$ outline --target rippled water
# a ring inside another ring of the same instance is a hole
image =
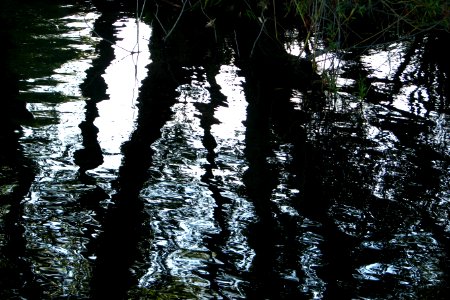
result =
[[[4,274],[18,266],[10,281],[1,276],[2,297],[13,299],[35,293],[40,299],[87,298],[110,293],[127,293],[129,299],[288,299],[295,298],[316,299],[356,298],[361,299],[403,299],[440,298],[448,288],[449,205],[450,189],[448,102],[444,90],[446,76],[427,52],[432,41],[425,38],[372,49],[361,55],[353,53],[328,53],[318,58],[321,73],[333,64],[338,75],[338,91],[319,99],[305,91],[254,84],[255,79],[235,64],[234,58],[184,64],[166,67],[160,54],[151,53],[149,42],[153,37],[152,26],[126,14],[102,14],[91,7],[65,5],[53,10],[31,8],[22,15],[33,15],[36,21],[20,34],[16,71],[21,75],[20,92],[36,120],[22,126],[21,149],[35,175],[16,209],[2,204],[0,216],[2,235],[0,268]],[[7,238],[11,217],[21,233],[17,240]],[[1,185],[1,199],[6,199],[20,182]],[[273,105],[270,109],[257,105],[261,99]]]

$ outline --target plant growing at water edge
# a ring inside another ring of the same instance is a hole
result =
[[[235,25],[234,21],[253,26],[253,36],[249,36],[251,40],[249,55],[253,55],[256,46],[266,47],[261,42],[263,36],[265,41],[269,40],[282,45],[288,27],[297,29],[298,40],[302,40],[303,51],[312,62],[317,71],[317,53],[322,54],[328,52],[339,58],[340,54],[346,51],[355,51],[362,52],[369,47],[379,44],[407,39],[419,34],[436,31],[450,31],[450,11],[448,5],[448,0],[420,0],[404,1],[382,0],[335,0],[331,1],[319,0],[208,0],[160,0],[154,2],[156,6],[155,18],[163,30],[166,40],[179,27],[180,21],[186,13],[196,13],[206,17],[205,22],[205,27],[213,29],[216,41],[220,30],[227,30],[234,34],[237,52],[240,57],[240,46],[237,42],[238,31],[247,29]],[[331,84],[331,80],[337,76],[330,76],[339,69],[339,65],[333,65],[327,69],[327,86],[336,88],[337,84]],[[166,19],[159,19],[159,3],[172,8],[170,17]],[[360,96],[365,93],[362,85],[358,88]],[[218,24],[222,25],[219,30]]]
[[[387,42],[393,42],[404,39],[408,39],[418,34],[428,33],[437,30],[450,32],[450,11],[447,0],[417,0],[407,1],[373,0],[364,1],[354,0],[327,1],[321,0],[290,0],[284,1],[286,15],[294,16],[300,26],[300,34],[303,34],[304,46],[304,51],[312,54],[308,56],[313,60],[313,65],[317,66],[315,53],[332,52],[339,56],[340,52],[352,50],[363,51],[368,47]],[[323,74],[327,89],[336,90],[338,85],[331,83],[336,76],[331,75],[340,68],[332,64]],[[364,99],[369,89],[363,81],[357,80],[356,90],[359,97]]]
[[[362,100],[365,99],[369,91],[370,87],[370,83],[367,83],[367,82],[366,78],[361,76],[356,82],[356,90],[358,98]]]
[[[366,42],[375,43],[382,37],[396,38],[401,39],[415,34],[435,30],[441,30],[450,31],[450,12],[448,0],[414,0],[410,1],[372,0],[367,1],[351,0],[332,1],[316,0],[291,0],[285,2],[287,11],[296,15],[307,33],[307,37],[314,35],[320,35],[334,47],[341,47],[345,45],[350,48]]]

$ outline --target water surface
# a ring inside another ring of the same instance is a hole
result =
[[[1,272],[6,273],[19,266],[11,279],[1,276],[2,298],[18,298],[36,292],[41,299],[89,298],[106,293],[122,293],[130,299],[243,299],[248,298],[287,299],[294,297],[301,299],[390,299],[442,298],[448,289],[449,211],[450,187],[448,101],[444,86],[448,75],[431,53],[436,41],[426,37],[371,48],[364,52],[326,53],[317,58],[320,73],[325,74],[333,65],[338,89],[322,96],[266,82],[239,67],[232,48],[220,49],[217,57],[207,56],[199,62],[195,47],[178,56],[164,50],[161,38],[153,36],[155,28],[131,14],[101,13],[91,6],[57,5],[57,9],[24,9],[23,16],[33,15],[35,22],[18,24],[20,46],[14,65],[20,77],[20,94],[35,120],[22,126],[20,149],[34,175],[30,185],[15,181],[14,172],[2,165],[1,199],[10,199],[21,187],[24,191],[17,202],[1,204]],[[294,45],[285,48],[297,55],[301,53]],[[19,232],[16,239],[7,238],[14,232]]]

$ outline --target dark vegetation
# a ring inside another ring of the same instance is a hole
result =
[[[226,44],[234,49],[237,64],[247,76],[257,77],[258,85],[264,86],[268,82],[278,88],[293,88],[313,93],[319,100],[323,91],[336,92],[336,70],[332,67],[318,75],[316,57],[327,51],[339,55],[361,55],[370,47],[386,45],[398,41],[407,40],[426,41],[434,46],[430,47],[431,51],[437,51],[431,56],[446,74],[449,70],[449,63],[444,54],[445,48],[436,46],[444,43],[449,39],[450,23],[448,2],[441,0],[420,0],[400,2],[392,2],[387,0],[373,1],[329,1],[309,0],[305,1],[291,0],[287,1],[259,0],[236,1],[230,0],[199,0],[195,1],[156,0],[146,2],[146,6],[140,12],[136,12],[152,23],[155,31],[159,33],[161,43],[167,51],[173,51],[174,55],[182,56],[186,45],[202,48],[203,57],[199,56],[197,61],[206,60],[207,56],[214,55]],[[132,13],[136,8],[136,1],[115,1],[97,0],[93,1],[100,10],[128,10]],[[296,39],[303,47],[301,57],[288,54],[285,48],[286,43]],[[363,98],[369,95],[370,82],[362,80],[358,83],[356,92]],[[444,76],[443,93],[448,94],[449,78]],[[364,78],[366,74],[359,74],[358,77]]]
[[[168,48],[173,47],[172,42],[181,39],[193,39],[200,43],[209,43],[208,49],[218,48],[225,37],[234,42],[233,46],[242,66],[268,80],[278,80],[280,84],[301,85],[305,87],[313,83],[325,83],[313,75],[315,64],[314,60],[316,48],[314,41],[320,39],[326,43],[325,48],[330,51],[340,51],[359,48],[362,53],[365,47],[430,34],[437,44],[447,40],[450,28],[450,13],[448,2],[444,0],[420,0],[397,2],[387,0],[367,1],[345,0],[347,1],[295,0],[276,1],[272,0],[247,0],[243,1],[225,0],[156,0],[146,2],[146,6],[138,13],[151,21],[156,29],[162,31],[161,38]],[[2,112],[5,117],[0,120],[14,127],[18,120],[30,118],[25,109],[25,104],[14,100],[17,96],[17,74],[13,74],[8,64],[9,53],[14,47],[14,42],[11,38],[10,29],[14,27],[14,21],[9,18],[13,6],[9,0],[2,1],[2,13],[0,17],[2,28],[0,32],[3,43],[1,65],[7,81],[2,82],[6,107]],[[135,0],[91,0],[100,11],[135,11],[137,2]],[[308,59],[300,59],[287,54],[284,47],[287,38],[292,39],[293,33],[299,41],[304,41],[304,50]],[[64,0],[68,3],[83,2],[79,1]],[[182,51],[182,45],[177,44],[178,51]],[[23,0],[19,2],[26,3],[30,0]]]

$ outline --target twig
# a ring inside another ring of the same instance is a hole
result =
[[[201,2],[200,6],[202,13],[207,17],[209,21],[206,26],[207,27],[212,27],[214,31],[215,40],[217,43],[217,34],[215,24],[215,19],[211,19],[206,13],[204,9],[203,5]]]
[[[131,54],[138,53],[132,50],[131,51],[120,46],[115,44],[115,43],[103,37],[94,30],[88,23],[86,19],[86,16],[83,17],[86,25],[96,36],[104,41],[105,41],[110,44],[114,47],[117,47],[125,51],[130,53]]]
[[[175,28],[179,21],[184,11],[186,5],[188,1],[189,0],[184,0],[183,3],[183,5],[179,15],[177,19],[170,30],[166,35],[163,40],[166,41],[167,39],[171,34]]]
[[[236,30],[234,30],[234,36],[236,47],[236,49],[238,57],[240,57],[239,44],[238,46],[237,35]]]
[[[146,0],[144,0],[141,10],[141,12],[139,16],[139,19],[143,19],[142,18],[144,12],[144,9],[146,4]]]
[[[277,20],[276,11],[275,0],[273,0],[273,5],[272,3],[273,8],[274,24],[275,36],[278,41],[278,35]]]
[[[156,2],[156,8],[155,17],[158,22],[160,25],[166,36],[167,36],[167,32],[162,23],[159,19],[158,17],[159,7],[159,6]]]
[[[254,56],[253,55],[253,52],[256,46],[256,44],[258,41],[264,29],[264,26],[267,20],[268,19],[263,19],[263,20],[260,31],[258,35],[253,44],[253,45],[252,49],[250,53],[250,57]]]

